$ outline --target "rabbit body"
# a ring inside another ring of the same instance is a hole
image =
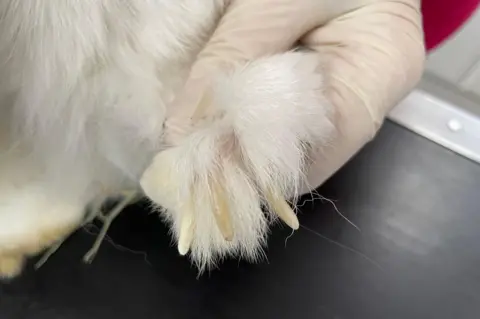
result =
[[[19,273],[26,257],[36,254],[76,228],[82,220],[87,205],[129,189],[141,189],[141,177],[157,155],[169,151],[164,141],[164,125],[169,105],[184,84],[193,61],[211,35],[223,12],[225,3],[219,0],[87,0],[33,0],[4,0],[0,5],[0,276],[10,277]],[[176,195],[166,192],[164,184],[157,187],[147,177],[143,182],[151,199],[166,209],[164,215],[177,239],[180,235],[181,203],[190,191],[181,189],[195,175],[207,175],[220,161],[212,158],[212,150],[220,148],[220,136],[228,136],[243,151],[242,159],[220,160],[228,191],[229,200],[235,237],[226,243],[207,211],[212,207],[196,193],[198,205],[194,241],[191,248],[193,261],[202,269],[214,263],[217,258],[232,253],[256,259],[267,233],[269,218],[256,207],[263,197],[256,186],[270,183],[277,184],[283,196],[294,196],[305,161],[305,145],[325,143],[332,130],[328,105],[321,96],[321,80],[305,53],[288,53],[254,61],[218,78],[213,91],[213,110],[223,116],[215,118],[175,149],[171,156],[178,164],[167,183],[178,182]],[[240,170],[238,162],[246,159],[250,174]]]

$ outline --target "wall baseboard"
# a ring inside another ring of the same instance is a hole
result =
[[[418,89],[414,91],[390,112],[388,118],[392,121],[406,128],[475,162],[480,163],[480,116],[466,110],[460,106],[442,99],[422,89]]]

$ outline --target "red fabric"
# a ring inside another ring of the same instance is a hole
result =
[[[422,7],[426,46],[428,50],[432,50],[447,39],[465,23],[475,11],[480,4],[480,0],[422,0]]]

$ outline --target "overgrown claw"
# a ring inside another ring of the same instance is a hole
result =
[[[179,254],[183,256],[187,254],[190,249],[191,245],[193,241],[194,233],[194,217],[193,213],[190,209],[189,211],[185,211],[182,217],[179,237],[178,244],[178,250]]]
[[[218,227],[223,236],[226,241],[232,241],[234,234],[229,208],[227,197],[224,190],[218,181],[218,179],[211,179],[212,203],[214,210],[213,209],[215,219]]]
[[[285,223],[294,230],[299,230],[299,221],[296,215],[290,206],[286,201],[286,200],[276,194],[276,192],[266,191],[266,197],[267,201],[270,206],[275,212],[279,217]]]

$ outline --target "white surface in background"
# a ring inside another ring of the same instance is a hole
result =
[[[412,93],[396,107],[391,112],[387,118],[422,136],[480,164],[480,118],[464,110],[459,106],[454,105],[438,98],[422,90],[417,90]]]
[[[462,28],[441,46],[429,55],[426,67],[427,71],[450,83],[458,86],[459,88],[470,91],[475,87],[480,87],[480,73],[467,82],[466,78],[472,74],[472,70],[480,61],[480,8]]]
[[[468,71],[462,79],[460,83],[460,88],[468,92],[470,92],[480,96],[480,58],[475,65]],[[480,42],[480,26],[479,29],[478,42]]]

